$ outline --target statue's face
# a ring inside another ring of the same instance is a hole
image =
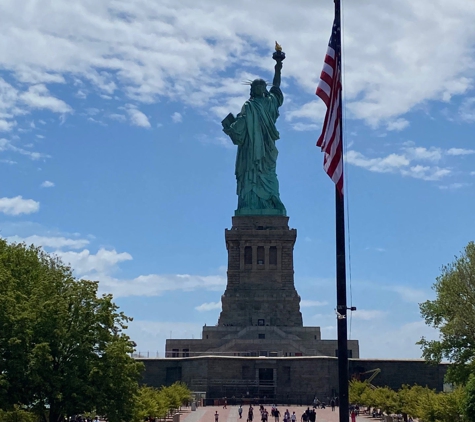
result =
[[[252,82],[251,87],[251,96],[254,97],[261,97],[267,92],[266,83],[263,79],[257,79]]]

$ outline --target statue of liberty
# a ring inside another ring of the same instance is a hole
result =
[[[279,188],[276,171],[276,164],[278,153],[275,143],[279,138],[279,133],[276,128],[275,124],[279,114],[278,108],[283,104],[284,97],[280,88],[282,63],[285,57],[280,45],[276,43],[276,50],[272,57],[276,61],[275,70],[272,86],[268,92],[266,80],[258,79],[251,82],[250,99],[244,103],[240,113],[235,117],[230,113],[222,122],[223,130],[238,147],[235,170],[237,182],[238,208],[235,212],[235,216],[250,215],[286,215],[286,210],[280,199]]]

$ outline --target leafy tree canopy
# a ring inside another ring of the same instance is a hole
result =
[[[463,253],[451,263],[443,267],[441,273],[433,287],[436,293],[436,299],[426,301],[420,305],[420,311],[426,323],[440,331],[440,340],[429,340],[422,338],[419,342],[423,351],[423,356],[428,362],[437,363],[446,358],[452,364],[448,371],[447,380],[465,385],[471,372],[475,372],[475,243],[470,242],[466,247]]]
[[[44,420],[59,422],[64,416],[92,411],[106,415],[111,422],[130,420],[134,411],[134,402],[143,365],[133,360],[130,356],[134,345],[123,331],[130,318],[124,315],[113,302],[111,294],[98,297],[98,282],[74,279],[70,267],[63,264],[59,258],[47,254],[39,248],[22,244],[9,244],[0,238],[0,409],[11,410],[19,406],[32,410]]]

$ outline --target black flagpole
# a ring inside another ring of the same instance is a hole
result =
[[[348,422],[349,418],[349,401],[348,384],[349,374],[348,367],[347,322],[346,268],[345,239],[344,196],[340,193],[335,184],[336,214],[336,270],[337,304],[337,321],[338,343],[338,367],[339,389],[339,422]],[[340,73],[342,71],[341,62],[341,21],[340,0],[335,0],[335,19],[338,26],[337,31],[337,59],[339,62]],[[340,137],[342,158],[343,156],[342,106],[340,104]]]

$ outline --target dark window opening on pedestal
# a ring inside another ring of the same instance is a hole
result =
[[[265,251],[263,246],[258,246],[257,251],[257,264],[260,265],[264,265],[265,255]]]
[[[172,357],[179,357],[179,349],[172,349]]]
[[[265,339],[265,334],[263,333],[259,333],[258,336],[259,339]]]
[[[244,250],[244,263],[247,265],[252,265],[252,247],[250,246],[246,246]]]
[[[274,379],[274,372],[273,368],[259,368],[259,381],[273,381]],[[266,353],[267,355],[267,352],[259,352],[262,353]]]
[[[258,326],[264,326],[265,324],[265,320],[263,319],[258,319]]]
[[[189,349],[183,349],[182,354],[183,357],[189,357]]]
[[[272,265],[277,265],[277,247],[275,246],[271,246],[269,249],[269,264]]]

